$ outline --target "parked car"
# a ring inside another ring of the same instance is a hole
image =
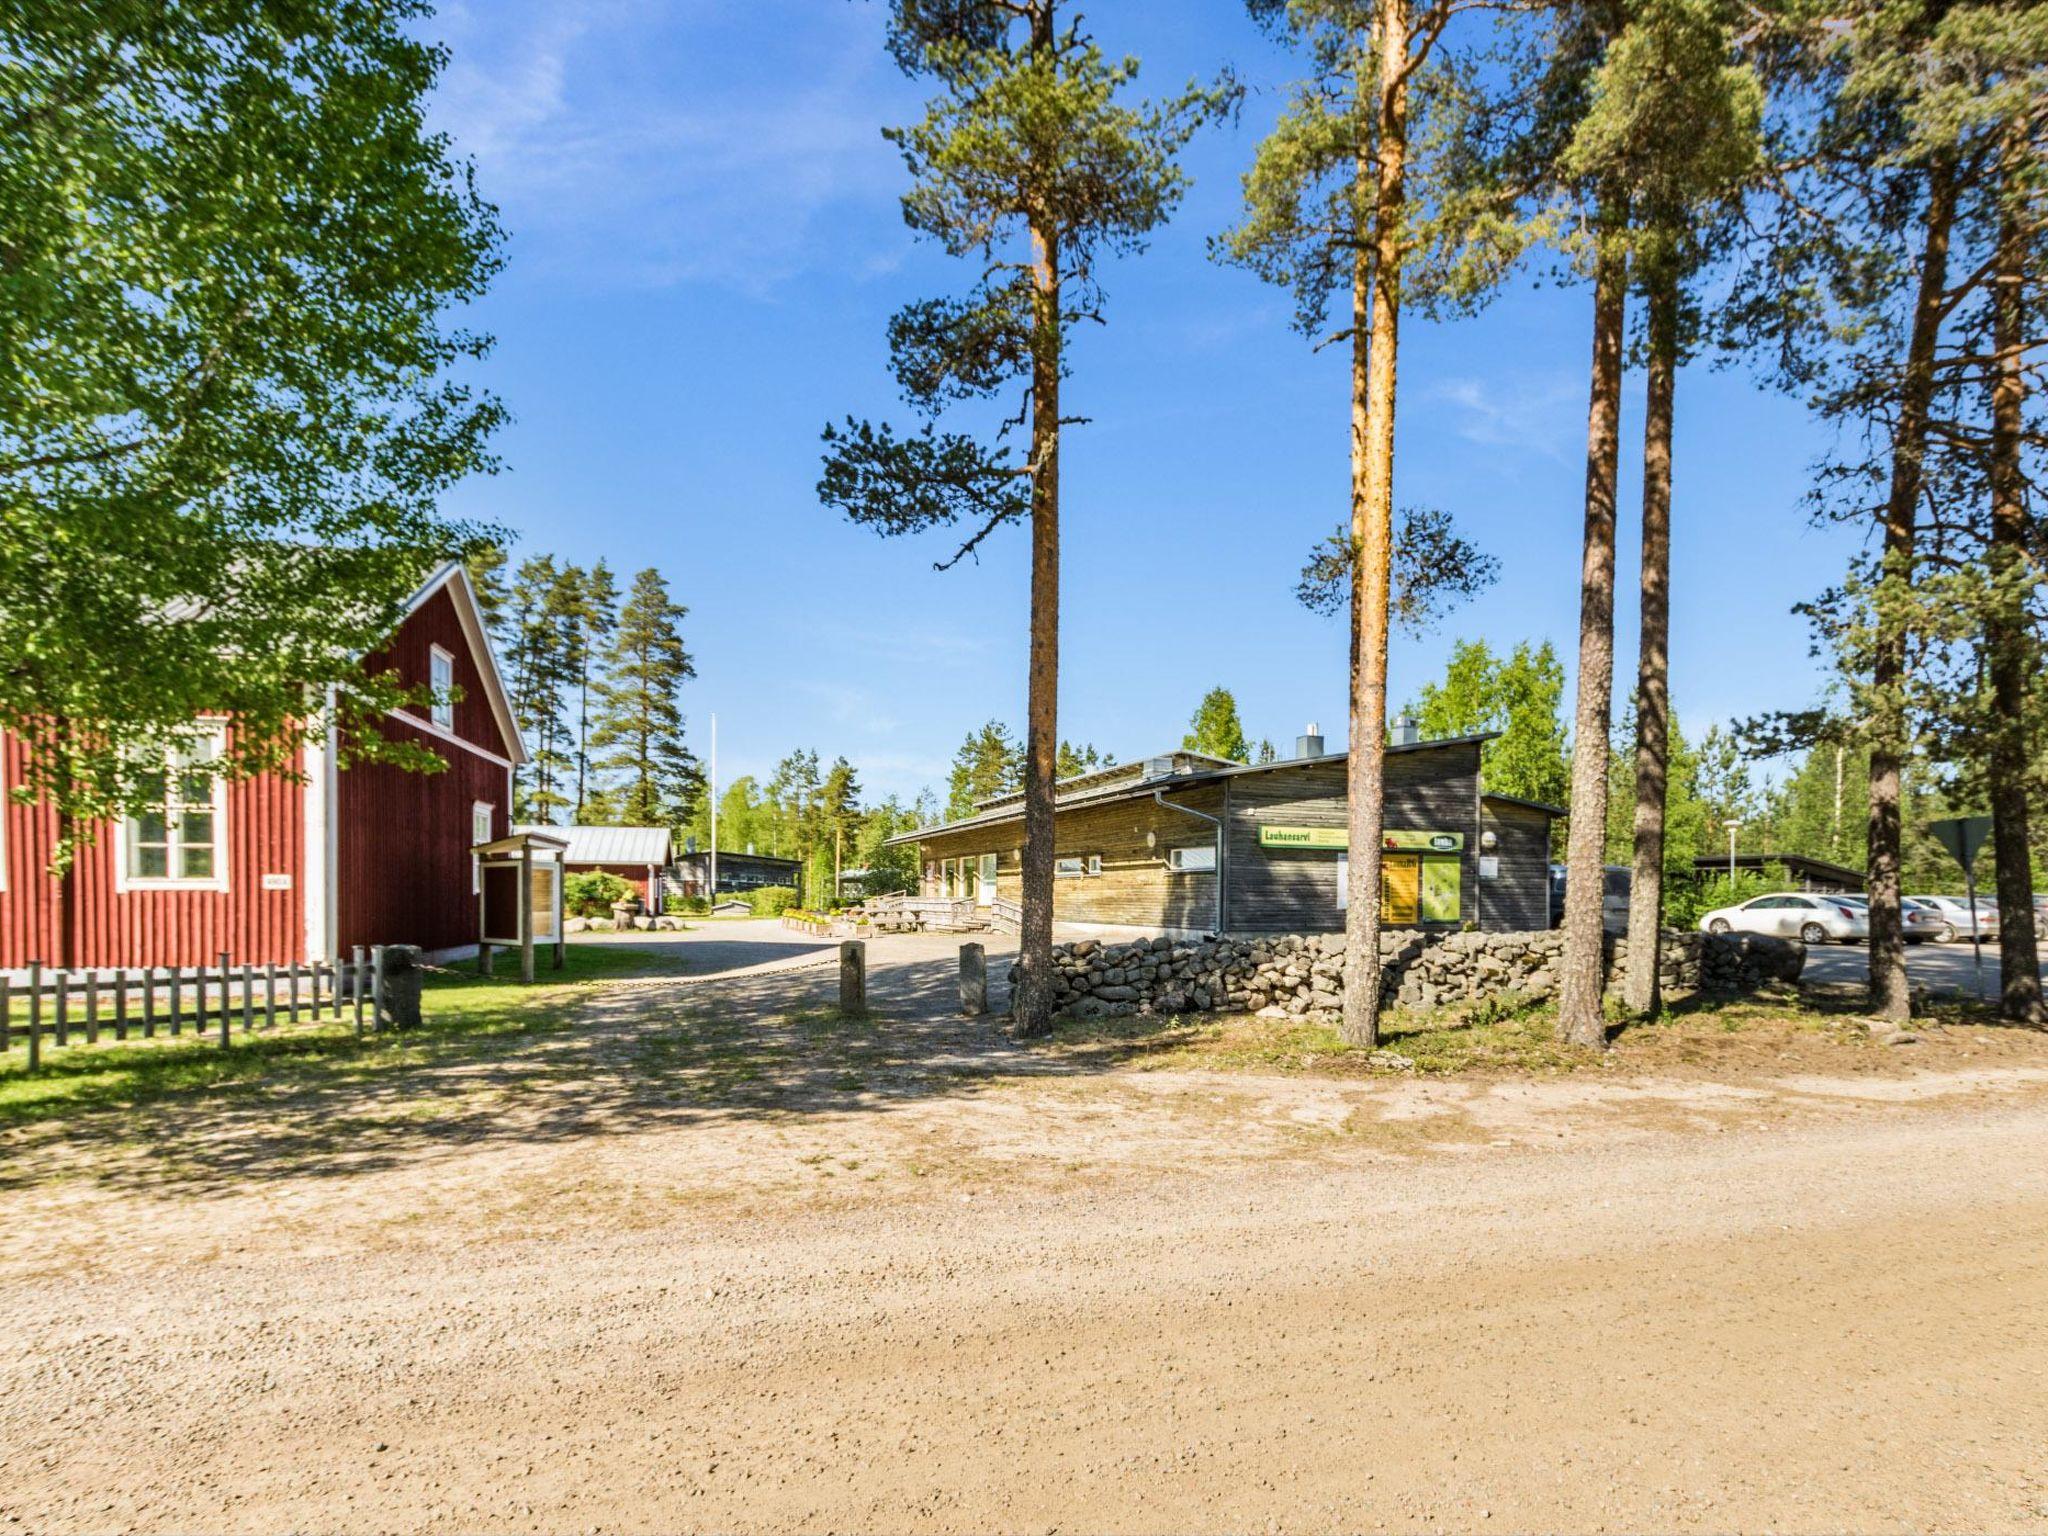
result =
[[[1965,897],[1916,895],[1907,899],[1932,908],[1942,916],[1950,930],[1944,939],[1995,938],[1998,931],[1998,915],[1995,903],[1982,896],[1977,897],[1974,927],[1970,902]]]
[[[1853,943],[1868,940],[1867,912],[1834,897],[1782,893],[1758,897],[1738,905],[1709,911],[1700,918],[1700,929],[1712,933],[1744,932],[1800,939],[1811,946],[1829,942]]]
[[[1945,916],[1933,908],[1909,898],[1901,898],[1902,937],[1906,943],[1944,942],[1954,935]],[[1868,899],[1862,896],[1846,894],[1828,897],[1828,899],[1854,908],[1868,918]]]
[[[1632,871],[1629,866],[1609,865],[1604,867],[1603,884],[1603,928],[1607,933],[1618,936],[1626,934],[1632,885]],[[1549,881],[1551,928],[1562,927],[1565,902],[1566,865],[1551,864]]]

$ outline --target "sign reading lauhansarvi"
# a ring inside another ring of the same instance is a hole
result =
[[[1347,829],[1340,827],[1289,826],[1267,824],[1260,827],[1260,846],[1269,847],[1347,851],[1349,844]],[[1398,830],[1387,830],[1383,836],[1383,848],[1393,851],[1458,852],[1465,846],[1463,833]]]

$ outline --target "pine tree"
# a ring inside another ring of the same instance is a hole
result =
[[[835,901],[842,893],[841,882],[849,841],[857,836],[861,820],[860,787],[856,773],[844,756],[834,760],[821,785],[820,804],[822,841],[828,841],[831,860],[829,894]],[[824,886],[822,857],[816,885]]]
[[[598,686],[599,715],[589,743],[595,751],[609,750],[595,765],[600,772],[617,777],[617,812],[623,824],[676,827],[686,822],[703,789],[703,774],[686,741],[680,690],[696,674],[679,629],[689,610],[673,602],[660,571],[651,568],[639,572],[621,609],[603,680]]]
[[[511,637],[511,701],[517,723],[526,742],[528,760],[515,777],[515,819],[553,825],[568,802],[559,789],[566,760],[558,748],[566,730],[563,719],[566,654],[561,632],[562,572],[552,555],[529,556],[517,569],[508,606],[506,625]]]
[[[1241,763],[1249,760],[1250,752],[1232,692],[1219,686],[1212,688],[1206,693],[1191,720],[1189,730],[1182,742],[1183,749]]]
[[[1200,124],[1226,106],[1226,92],[1192,89],[1159,107],[1125,104],[1137,64],[1106,60],[1063,0],[892,0],[891,50],[906,72],[931,76],[939,88],[920,123],[887,134],[903,153],[914,182],[902,205],[911,227],[980,267],[983,281],[968,298],[915,302],[894,317],[890,337],[898,382],[927,425],[907,437],[863,421],[828,429],[820,499],[886,535],[966,523],[972,530],[946,565],[958,563],[1005,523],[1029,522],[1031,561],[1020,977],[1012,1005],[1016,1031],[1027,1037],[1050,1029],[1053,1004],[1052,937],[1059,638],[1060,460],[1071,327],[1104,318],[1096,263],[1103,254],[1135,252],[1176,206],[1185,184],[1175,158]],[[993,447],[936,425],[947,404],[1015,391],[1023,397],[1010,416],[1029,431],[1021,450],[1000,439]]]
[[[572,589],[573,604],[568,633],[569,665],[576,689],[575,798],[574,820],[579,824],[594,823],[612,811],[608,799],[593,800],[598,788],[590,781],[591,703],[593,684],[601,684],[602,668],[618,627],[618,589],[608,565],[601,558],[587,572],[569,568],[575,578]]]
[[[992,719],[966,737],[955,758],[950,777],[945,819],[951,822],[972,815],[978,802],[991,797],[1015,792],[1022,784],[1024,759],[1006,725]]]
[[[1112,759],[1097,750],[1091,742],[1078,747],[1063,739],[1059,747],[1057,775],[1062,780],[1114,765]]]

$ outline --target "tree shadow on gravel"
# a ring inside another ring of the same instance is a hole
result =
[[[480,1006],[431,1009],[425,1030],[358,1041],[348,1028],[238,1040],[228,1051],[194,1041],[115,1063],[99,1053],[55,1057],[38,1085],[51,1090],[30,1104],[0,1100],[0,1192],[78,1176],[105,1187],[203,1196],[240,1190],[267,1179],[350,1176],[492,1143],[564,1142],[662,1128],[888,1111],[925,1098],[978,1092],[1002,1077],[1088,1072],[1108,1065],[1012,1042],[999,1018],[959,1015],[956,960],[949,957],[879,964],[870,972],[869,1018],[840,1015],[834,961],[754,975],[693,981],[520,989],[476,983]],[[1005,1004],[1007,961],[990,958],[992,1001]],[[456,981],[436,989],[434,1001],[468,1002]]]

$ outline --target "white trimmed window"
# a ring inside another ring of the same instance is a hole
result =
[[[1099,876],[1101,872],[1101,856],[1097,854],[1088,855],[1060,856],[1055,860],[1055,876],[1061,878],[1077,878],[1085,876]]]
[[[451,652],[435,644],[430,651],[430,684],[434,695],[430,718],[436,726],[450,730],[454,729],[454,704],[452,695],[455,684],[454,658]]]
[[[472,822],[471,841],[473,847],[490,842],[492,838],[494,807],[490,802],[474,802],[472,808]],[[472,854],[472,894],[478,894],[481,889],[481,867],[480,856]]]
[[[216,726],[197,734],[169,754],[164,765],[143,774],[140,787],[152,806],[122,823],[121,867],[126,885],[227,888],[225,782],[205,766],[218,758],[225,749],[225,728]]]
[[[1169,852],[1168,859],[1169,868],[1175,872],[1213,872],[1217,866],[1217,850],[1213,843],[1172,848]]]

